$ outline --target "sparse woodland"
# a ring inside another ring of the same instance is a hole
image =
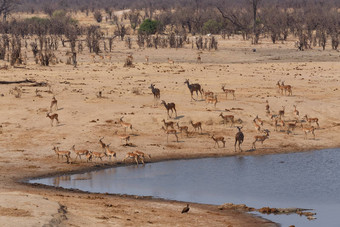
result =
[[[140,48],[180,48],[187,44],[199,50],[205,49],[218,50],[218,38],[226,39],[233,35],[242,35],[244,40],[248,40],[253,44],[257,44],[263,38],[270,38],[273,43],[286,41],[288,36],[296,37],[296,49],[304,50],[319,46],[324,49],[329,48],[337,50],[339,45],[340,27],[340,6],[338,1],[313,1],[313,4],[305,1],[294,1],[246,0],[238,2],[217,0],[213,1],[196,0],[188,1],[180,0],[173,2],[148,0],[143,2],[133,1],[126,3],[119,1],[61,1],[19,1],[14,0],[10,1],[2,1],[3,6],[0,10],[3,19],[0,25],[0,59],[7,60],[11,65],[24,63],[27,51],[32,51],[37,63],[46,66],[57,61],[54,52],[60,44],[68,46],[70,50],[68,63],[76,66],[76,52],[81,52],[86,48],[91,53],[99,54],[103,51],[111,52],[114,39],[124,41],[129,48],[136,44]],[[84,13],[89,17],[98,25],[82,25],[71,16],[80,12]],[[18,12],[28,13],[27,19],[18,19],[10,16]],[[126,9],[123,15],[115,15],[113,11]],[[47,16],[39,17],[33,13],[43,12]],[[104,25],[110,29],[103,29]],[[136,39],[130,38],[137,35]]]

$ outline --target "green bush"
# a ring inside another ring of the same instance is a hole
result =
[[[208,20],[208,21],[204,23],[203,27],[203,31],[206,33],[217,34],[221,31],[222,25],[222,23],[220,23],[212,19]]]
[[[151,34],[155,34],[155,33],[160,31],[161,27],[161,23],[159,22],[160,21],[147,19],[143,21],[143,22],[140,26],[138,31],[140,32],[138,33]]]

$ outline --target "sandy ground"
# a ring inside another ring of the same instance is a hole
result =
[[[67,226],[185,226],[274,226],[271,222],[241,212],[220,210],[215,206],[195,204],[186,216],[180,213],[185,204],[180,202],[108,195],[87,194],[77,191],[58,190],[51,188],[26,185],[21,180],[36,177],[117,165],[121,163],[127,152],[139,150],[152,155],[151,162],[163,160],[215,156],[242,155],[259,155],[273,153],[305,151],[316,149],[340,147],[340,126],[340,93],[339,89],[340,53],[332,50],[322,51],[318,48],[302,52],[296,51],[292,42],[274,45],[265,40],[255,48],[237,38],[229,40],[219,40],[219,51],[201,51],[202,64],[196,64],[197,51],[188,46],[182,49],[125,49],[123,42],[115,42],[114,52],[102,54],[112,56],[111,60],[97,57],[93,60],[86,51],[78,56],[78,69],[64,63],[46,67],[35,65],[31,55],[26,68],[12,68],[0,71],[0,81],[14,81],[29,78],[41,82],[49,82],[53,93],[49,93],[49,87],[31,87],[26,84],[17,85],[24,91],[21,98],[16,98],[8,92],[16,85],[0,85],[0,119],[1,129],[0,152],[0,225],[15,226],[20,223],[30,226],[54,225]],[[299,126],[292,134],[286,134],[286,127],[275,131],[271,121],[265,112],[266,99],[275,115],[285,105],[285,120],[294,120],[293,105],[297,105],[301,120],[303,115],[319,118],[320,127],[316,127],[315,141],[309,133],[307,140]],[[117,158],[112,162],[107,158],[90,162],[74,160],[75,154],[71,153],[72,165],[58,158],[52,150],[53,145],[68,150],[75,144],[77,149],[101,150],[98,140],[102,137],[117,153]],[[216,92],[219,101],[215,107],[203,100],[191,101],[189,90],[184,83],[185,79],[201,84],[204,89]],[[242,125],[245,136],[242,153],[234,151],[234,136],[238,129],[223,124],[220,113],[233,115],[239,120],[235,125]],[[162,129],[162,119],[176,121],[189,127],[189,137],[179,135],[179,142],[170,134],[168,143]],[[270,129],[270,137],[262,144],[257,142],[257,150],[251,149],[254,136],[263,134],[256,131],[252,121],[257,114],[264,122],[263,129]],[[53,95],[58,101],[59,125],[51,127],[50,120],[46,117]],[[132,146],[124,146],[118,136],[126,133],[118,122],[121,116],[133,125],[133,131],[127,130]],[[164,106],[160,105],[160,100],[176,103],[178,118],[168,119]],[[276,86],[277,80],[282,80],[293,87],[293,96],[280,95]],[[214,148],[213,134],[226,137],[226,148]],[[149,86],[153,82],[161,91],[161,99],[155,102]],[[223,83],[227,89],[235,89],[236,99],[226,98],[221,88]],[[126,56],[133,53],[135,68],[123,68]],[[194,132],[189,120],[202,122],[203,133]],[[65,49],[61,49],[56,55],[66,63]],[[176,64],[167,63],[168,56],[174,60]],[[145,63],[145,55],[149,56],[149,64]],[[96,96],[102,90],[102,99]],[[38,88],[41,98],[35,95]]]

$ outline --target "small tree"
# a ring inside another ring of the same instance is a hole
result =
[[[209,20],[203,24],[203,30],[205,33],[218,34],[221,30],[222,26],[223,25],[215,20],[211,19]]]
[[[95,11],[94,16],[94,17],[99,24],[102,20],[102,15],[100,11]]]
[[[139,33],[142,33],[150,35],[150,34],[154,34],[160,30],[161,25],[159,21],[155,20],[145,19],[141,25],[140,25],[139,29]]]

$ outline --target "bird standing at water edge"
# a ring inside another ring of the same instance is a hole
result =
[[[189,204],[187,204],[187,206],[183,208],[182,212],[180,213],[187,213],[188,212],[190,208],[189,209]]]

